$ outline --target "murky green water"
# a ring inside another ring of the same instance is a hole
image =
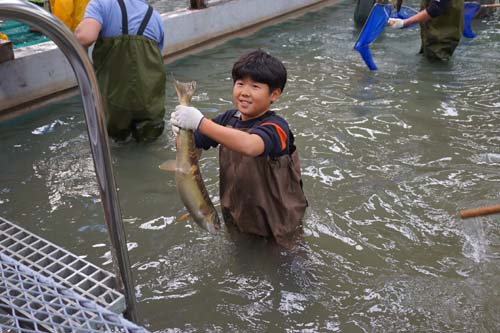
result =
[[[182,80],[197,80],[199,88],[194,103],[208,115],[231,107],[231,64],[241,53],[260,47],[283,59],[289,71],[289,81],[282,99],[274,107],[291,123],[301,155],[305,191],[310,204],[305,219],[307,233],[305,249],[300,255],[280,253],[262,243],[235,243],[223,234],[210,236],[192,223],[174,223],[174,219],[185,211],[177,195],[173,175],[160,172],[158,164],[175,156],[172,134],[166,131],[158,142],[148,145],[113,145],[112,152],[138,298],[140,323],[155,332],[235,331],[304,332],[499,332],[500,324],[500,215],[462,221],[457,214],[462,209],[499,203],[500,163],[500,12],[490,21],[474,22],[477,39],[463,40],[449,64],[430,64],[419,56],[419,30],[387,31],[372,47],[379,72],[369,72],[352,48],[358,32],[352,24],[353,3],[346,2],[264,30],[248,38],[239,39],[166,66],[169,82],[167,108],[173,110],[177,99],[171,87],[172,75]],[[107,241],[79,97],[43,109],[16,122],[2,124],[0,135],[0,215],[111,271]],[[217,151],[204,153],[201,167],[210,193],[218,202]]]
[[[157,10],[161,13],[164,13],[180,9],[182,9],[190,7],[190,1],[188,0],[148,0],[147,2],[150,4]]]

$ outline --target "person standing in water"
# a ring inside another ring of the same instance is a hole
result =
[[[460,41],[464,28],[464,0],[422,0],[420,12],[406,19],[391,18],[388,23],[391,28],[396,29],[400,29],[418,22],[421,27],[421,40],[422,44],[420,52],[424,54],[429,60],[441,60],[445,61],[449,60]]]
[[[303,193],[299,157],[292,133],[286,120],[269,109],[271,104],[277,101],[283,92],[287,78],[287,71],[281,61],[261,50],[256,50],[240,57],[232,67],[233,91],[233,102],[236,108],[219,115],[212,120],[205,118],[199,110],[193,107],[178,105],[171,116],[174,134],[178,131],[178,127],[195,131],[195,143],[197,148],[207,149],[219,146],[220,200],[224,221],[229,228],[244,233],[274,239],[279,244],[287,248],[293,248],[302,234],[302,221],[307,205],[307,201]]]
[[[160,14],[143,0],[91,0],[86,9],[84,18],[75,31],[76,37],[84,47],[88,47],[95,42],[92,57],[100,90],[103,98],[108,134],[117,141],[126,140],[131,134],[138,142],[154,140],[163,133],[164,125],[166,76],[161,51],[164,45],[164,29]]]

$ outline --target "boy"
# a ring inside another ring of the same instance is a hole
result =
[[[220,145],[219,155],[220,171],[220,193],[222,213],[226,224],[244,233],[273,238],[282,246],[292,248],[296,239],[302,234],[302,219],[308,203],[303,192],[298,153],[294,144],[294,137],[285,120],[269,110],[270,105],[280,97],[286,83],[287,73],[282,62],[259,49],[242,56],[234,65],[232,70],[233,86],[233,99],[236,109],[227,111],[211,120],[207,119],[196,108],[178,105],[170,117],[174,132],[179,131],[175,126],[195,131],[195,141],[198,148],[208,149]]]

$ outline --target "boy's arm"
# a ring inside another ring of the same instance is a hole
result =
[[[220,125],[206,118],[202,118],[198,127],[198,131],[222,145],[234,151],[240,152],[245,155],[255,157],[261,155],[264,151],[265,147],[263,139],[258,135],[227,127]]]
[[[236,151],[248,156],[260,156],[264,151],[265,147],[264,140],[258,135],[226,127],[218,124],[204,117],[199,110],[193,107],[178,105],[171,116],[171,121],[172,125],[186,129],[195,130],[202,134],[232,150]]]

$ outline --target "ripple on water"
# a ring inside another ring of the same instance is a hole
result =
[[[99,196],[97,184],[95,176],[93,161],[88,146],[88,142],[85,136],[81,135],[72,139],[54,143],[48,147],[50,153],[43,155],[39,160],[34,163],[33,168],[34,176],[44,180],[49,193],[48,201],[50,206],[49,211],[53,212],[64,206],[71,208],[76,200],[86,199],[91,202],[94,198]],[[75,149],[75,146],[80,146],[82,149]],[[86,178],[86,182],[81,180]]]

